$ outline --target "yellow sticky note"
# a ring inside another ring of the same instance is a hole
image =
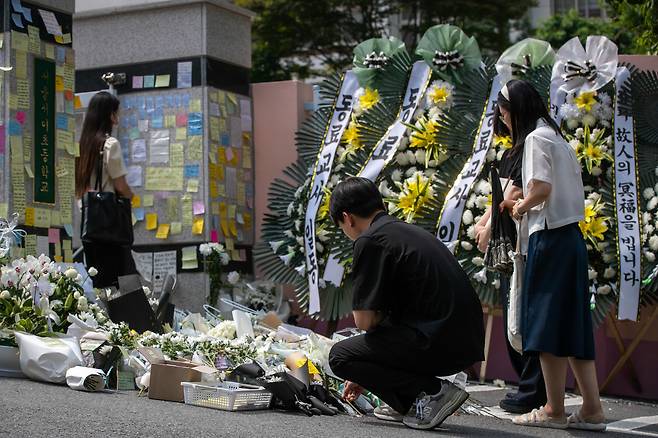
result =
[[[170,162],[176,164],[184,162],[184,145],[181,143],[170,143]]]
[[[176,235],[181,234],[182,230],[182,223],[180,222],[172,222],[170,228],[170,232],[172,235]]]
[[[204,223],[204,217],[202,216],[195,216],[193,221],[192,230],[192,234],[199,235],[203,233]]]
[[[230,236],[228,228],[228,224],[227,220],[222,218],[221,220],[220,218],[220,225],[222,232],[222,233],[225,237],[229,237]]]
[[[27,79],[27,52],[16,51],[15,60],[16,64],[14,68],[15,75],[17,79]]]
[[[49,228],[51,224],[51,211],[46,209],[40,208],[34,208],[34,226],[41,228]]]
[[[145,207],[152,207],[154,204],[154,195],[150,194],[144,194],[142,198],[142,206]]]
[[[35,213],[34,208],[28,208],[30,207],[26,208],[25,209],[25,225],[28,226],[34,226],[35,217]],[[2,216],[5,217],[7,216]]]
[[[158,224],[158,217],[157,213],[147,213],[146,216],[146,230],[153,230],[157,228]]]
[[[194,269],[198,268],[197,250],[197,246],[186,247],[182,248],[181,253],[181,269]]]
[[[55,59],[55,46],[51,44],[45,44],[45,54],[46,58],[51,59]]]
[[[233,237],[237,237],[237,232],[236,223],[234,219],[229,219],[229,229]]]
[[[193,136],[188,140],[187,156],[189,160],[194,161],[202,161],[202,136]]]
[[[199,189],[199,180],[197,179],[189,179],[187,185],[187,192],[193,193],[197,193]]]
[[[167,239],[170,231],[170,225],[168,224],[160,224],[157,229],[156,236],[156,238],[161,239]]]
[[[156,88],[161,87],[168,87],[170,83],[170,75],[157,75],[155,79],[155,86]]]
[[[134,195],[131,201],[132,208],[137,208],[141,207],[141,199],[140,195],[136,195],[138,194]]]
[[[55,79],[55,90],[59,92],[62,91],[64,91],[64,80],[62,76],[56,76]]]
[[[24,33],[19,32],[12,30],[11,33],[11,45],[13,50],[27,52],[28,50],[28,35]]]
[[[232,238],[226,238],[225,241],[226,245],[226,249],[229,251],[233,251],[235,249],[234,246],[234,242]]]
[[[199,99],[193,99],[190,101],[189,108],[189,112],[201,112],[201,100]]]
[[[165,115],[164,122],[165,127],[167,128],[171,128],[175,127],[176,121],[176,116],[172,114],[168,114],[170,115]]]
[[[181,140],[185,140],[187,137],[187,128],[183,127],[179,128],[176,128],[176,132],[175,139],[179,141]]]
[[[5,218],[9,217],[8,216],[8,203],[0,203],[0,217]]]

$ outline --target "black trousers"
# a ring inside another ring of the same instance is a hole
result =
[[[408,327],[379,327],[367,333],[338,342],[332,348],[329,355],[329,363],[332,370],[338,377],[354,382],[376,395],[399,413],[406,414],[419,393],[435,394],[441,390],[442,380],[436,377],[454,374],[467,368],[472,363],[461,363],[458,358],[446,356],[442,357],[435,347],[423,348],[423,338],[416,330]]]
[[[546,403],[546,390],[539,357],[538,353],[526,353],[520,354],[510,344],[507,337],[507,305],[509,286],[509,279],[502,274],[500,277],[500,285],[501,297],[503,305],[503,318],[505,339],[509,357],[513,367],[519,377],[519,388],[517,393],[512,398],[516,401],[521,404],[537,407]]]
[[[122,246],[83,242],[83,246],[86,268],[94,267],[98,270],[98,274],[91,279],[95,288],[118,286],[118,277],[137,273],[137,271],[130,247]]]

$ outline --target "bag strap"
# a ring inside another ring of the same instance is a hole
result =
[[[103,144],[99,152],[98,163],[97,162],[96,182],[94,187],[97,192],[101,192],[102,190],[102,177],[103,161],[105,145],[104,141]]]

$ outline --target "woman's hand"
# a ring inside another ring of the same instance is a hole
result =
[[[344,399],[351,402],[356,400],[360,396],[364,390],[362,386],[350,381],[345,381],[344,385],[343,396]]]
[[[475,225],[475,240],[478,248],[481,252],[485,252],[489,242],[491,233],[491,229],[490,224],[480,225],[479,223]]]
[[[508,210],[511,215],[512,211],[512,210],[515,205],[516,201],[511,199],[504,199],[499,205],[499,210],[501,213],[505,210]]]
[[[525,209],[523,209],[522,201],[521,203],[520,200],[514,204],[512,210],[512,217],[518,221],[522,219],[521,218],[525,213]]]

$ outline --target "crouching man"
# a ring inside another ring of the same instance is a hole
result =
[[[419,227],[408,224],[386,214],[381,196],[375,185],[367,178],[350,177],[336,186],[330,198],[330,214],[333,220],[354,243],[353,256],[353,313],[356,325],[367,333],[338,342],[333,346],[329,358],[330,367],[336,375],[346,380],[344,397],[354,400],[365,388],[380,397],[388,406],[377,409],[375,413],[379,418],[400,421],[414,429],[430,429],[439,425],[466,401],[468,394],[451,383],[436,377],[454,374],[483,359],[484,332],[481,304],[466,275],[451,252],[434,236]]]

